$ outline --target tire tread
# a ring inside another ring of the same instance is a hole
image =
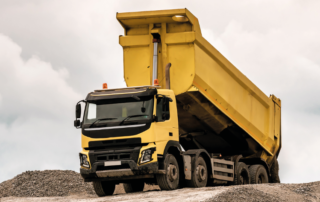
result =
[[[123,187],[126,193],[139,192],[143,191],[145,184],[143,181],[134,181],[136,182],[128,183],[123,183]]]
[[[250,166],[249,171],[250,176],[251,180],[251,184],[257,184],[256,179],[257,172],[261,169],[263,169],[266,175],[267,180],[268,182],[268,176],[266,171],[263,165],[259,164],[254,165]]]
[[[202,187],[198,185],[197,180],[195,174],[196,176],[195,171],[196,173],[195,169],[192,173],[192,175],[191,180],[189,180],[187,181],[187,185],[190,187],[197,187],[195,188]],[[203,161],[204,164],[206,169],[207,169],[207,166],[205,161],[202,156],[199,156],[197,160],[197,162],[202,161]],[[207,180],[206,185],[208,181],[208,169],[207,171]],[[195,168],[197,166],[196,164]]]
[[[238,173],[238,171],[240,167],[244,166],[248,174],[249,180],[248,178],[249,185],[251,181],[251,178],[250,173],[249,169],[248,169],[246,164],[242,162],[238,162],[237,165],[236,169],[235,167],[234,177],[234,181],[229,183],[231,185],[238,185],[238,176],[239,178]]]
[[[157,182],[161,190],[173,190],[169,185],[167,181],[167,174],[160,174],[156,175]],[[176,161],[177,167],[178,165],[178,163],[175,157],[171,154],[167,154],[165,158],[165,161],[167,160],[168,161],[168,159],[173,157]],[[165,162],[165,167],[166,170],[167,162]],[[179,166],[178,168],[178,173],[179,171]]]
[[[112,195],[114,192],[115,188],[115,184],[106,184],[105,182],[101,181],[95,181],[92,183],[96,194],[100,197],[108,195]]]

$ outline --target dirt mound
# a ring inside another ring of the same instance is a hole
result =
[[[18,175],[14,178],[10,180],[0,183],[0,198],[5,197],[49,197],[58,196],[81,195],[95,195],[93,188],[92,183],[85,183],[79,173],[73,171],[67,170],[47,170],[43,171],[27,171],[22,173]],[[116,186],[115,194],[125,193],[124,189],[122,184]],[[145,191],[150,190],[159,189],[159,186],[145,185]]]
[[[14,196],[19,197],[35,197],[58,196],[67,196],[73,194],[95,194],[93,189],[91,183],[84,183],[79,173],[73,171],[65,170],[67,171],[55,170],[48,170],[44,171],[27,171],[23,173],[18,175],[14,178],[10,180],[4,182],[0,184],[0,197]]]
[[[296,202],[305,201],[320,201],[320,182],[311,182],[313,183],[295,184],[268,184],[232,186],[220,186],[197,188],[186,188],[170,191],[154,191],[159,190],[159,186],[153,186],[149,185],[145,186],[144,192],[125,194],[122,184],[116,186],[115,195],[103,197],[103,200],[107,202],[116,201],[149,201],[174,201],[178,202],[183,201],[218,201],[225,202],[227,201],[240,202],[244,201],[251,202],[265,201],[263,202],[284,201]],[[95,195],[92,185],[92,183],[84,183],[79,173],[73,171],[51,170],[45,171],[28,171],[21,174],[10,180],[4,182],[0,184],[0,201],[16,201],[21,202],[25,200],[39,202],[44,200],[50,202],[55,202],[59,201],[64,202],[75,202],[81,199],[81,201],[98,202],[102,199]]]
[[[244,187],[239,187],[231,188],[224,192],[223,192],[212,199],[206,200],[208,201],[212,201],[227,202],[231,201],[236,202],[240,202],[244,201],[249,202],[256,202],[260,201],[267,202],[282,201],[279,197],[269,193],[266,193],[260,190],[255,189],[251,187],[247,187],[243,186]]]
[[[235,186],[229,187],[224,191],[218,194],[214,197],[205,201],[211,201],[228,202],[226,201],[240,202],[244,201],[249,202],[256,202],[260,201],[267,202],[280,201],[278,202],[287,201],[297,202],[304,201],[320,201],[320,182],[311,182],[313,183],[297,184],[271,184],[249,185]]]

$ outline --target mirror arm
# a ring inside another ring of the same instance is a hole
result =
[[[80,100],[77,104],[79,104],[81,102],[85,102],[86,103],[88,101],[84,100]]]
[[[161,94],[157,94],[156,96],[157,100],[159,96],[161,96],[168,99],[170,102],[173,102],[172,98],[166,96]]]

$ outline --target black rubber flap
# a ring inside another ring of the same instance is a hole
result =
[[[88,102],[92,102],[100,100],[110,99],[127,98],[133,97],[135,96],[139,97],[144,96],[151,96],[157,94],[157,89],[126,89],[122,90],[117,90],[101,92],[92,92],[88,94],[86,99]]]

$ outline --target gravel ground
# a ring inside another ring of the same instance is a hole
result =
[[[175,201],[179,202],[184,201],[219,201],[223,202],[230,201],[238,202],[242,201],[255,202],[264,201],[268,202],[279,201],[290,201],[297,202],[304,201],[308,202],[315,201],[320,201],[320,182],[316,182],[301,184],[272,184],[254,185],[232,186],[220,186],[200,188],[187,188],[171,191],[160,191],[158,186],[153,186],[149,185],[145,186],[144,192],[126,194],[123,189],[123,185],[117,185],[114,195],[105,197],[97,197],[94,192],[91,183],[84,183],[79,173],[72,171],[49,170],[45,171],[28,171],[21,174],[10,180],[0,183],[0,201],[9,202],[13,201],[22,202],[22,201],[47,202],[55,201],[67,202],[84,201],[82,202],[119,201]]]
[[[95,195],[93,188],[92,183],[85,183],[79,173],[73,171],[65,170],[47,170],[43,171],[27,171],[21,174],[10,180],[0,183],[0,198],[13,196],[14,197],[49,197],[58,196],[81,195]],[[125,193],[122,184],[117,185],[114,194],[118,194]],[[160,190],[158,186],[146,185],[144,191],[153,190]]]

